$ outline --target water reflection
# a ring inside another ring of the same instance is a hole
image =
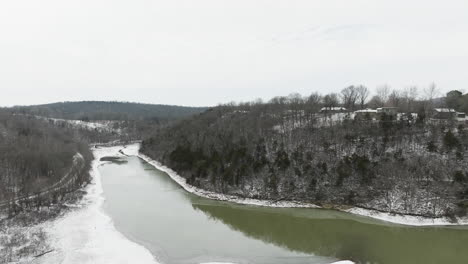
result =
[[[350,259],[358,263],[379,263],[383,264],[406,263],[465,263],[468,259],[468,250],[464,247],[468,242],[468,231],[463,228],[444,228],[440,227],[428,228],[397,226],[389,226],[363,223],[349,219],[341,219],[334,217],[327,219],[315,219],[311,216],[316,212],[320,214],[326,214],[328,210],[292,209],[277,209],[245,207],[233,205],[216,205],[208,203],[194,202],[192,207],[203,212],[210,217],[218,220],[227,225],[234,230],[241,232],[250,237],[292,250],[310,254],[335,257],[339,259]],[[308,211],[309,216],[303,211]]]

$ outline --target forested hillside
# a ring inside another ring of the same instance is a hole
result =
[[[357,109],[366,107],[368,103],[359,104],[356,98],[349,101],[345,90],[339,98],[336,94],[321,96],[315,93],[306,98],[297,95],[275,98],[267,103],[250,103],[220,106],[166,128],[159,130],[142,144],[142,152],[172,168],[195,186],[227,194],[273,200],[295,200],[323,204],[359,206],[383,211],[430,216],[465,214],[468,195],[468,168],[465,155],[468,144],[468,132],[464,123],[453,120],[434,121],[429,118],[433,105],[433,100],[417,100],[413,97],[403,97],[402,93],[385,97],[376,96],[369,102],[383,106],[396,105],[400,110],[398,118],[382,115],[378,120],[353,118],[354,113],[319,113],[321,107],[330,106],[330,99],[334,100],[332,105],[345,105],[350,108]]]
[[[41,207],[62,198],[65,193],[76,189],[89,181],[88,171],[90,167],[90,163],[93,158],[87,142],[82,140],[75,131],[69,128],[56,126],[52,123],[29,116],[13,115],[4,111],[0,111],[0,207],[10,207],[10,212],[30,207]]]
[[[167,105],[145,104],[136,103],[118,102],[88,101],[80,102],[64,102],[40,105],[26,106],[18,106],[11,109],[17,113],[56,118],[88,121],[91,120],[150,120],[160,122],[182,118],[204,111],[207,108],[199,107],[187,107]]]

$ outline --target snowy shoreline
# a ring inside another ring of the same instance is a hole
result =
[[[105,156],[124,156],[118,151],[123,148],[121,146],[93,149],[93,153],[95,157],[92,163],[92,167],[90,173],[93,181],[84,188],[85,195],[76,207],[59,218],[53,221],[48,223],[44,226],[51,240],[51,245],[54,251],[38,259],[36,263],[42,263],[46,264],[53,263],[69,264],[80,263],[88,264],[127,263],[158,264],[158,262],[149,250],[142,246],[128,239],[116,229],[112,220],[103,210],[102,206],[105,200],[101,180],[98,167],[107,162],[99,160]]]
[[[176,172],[157,161],[139,152],[140,144],[135,144],[124,147],[125,154],[132,156],[137,156],[154,167],[166,173],[186,191],[201,197],[217,200],[231,202],[239,204],[260,206],[282,208],[323,208],[314,204],[291,201],[272,201],[238,197],[233,195],[225,195],[214,192],[204,190],[191,185],[186,182],[186,179],[177,174]],[[430,218],[397,214],[385,213],[373,210],[354,207],[355,208],[345,209],[334,208],[333,210],[354,214],[355,215],[367,217],[391,223],[412,226],[453,226],[468,225],[468,218],[457,219],[457,222],[452,222],[448,219],[444,217],[436,218]]]

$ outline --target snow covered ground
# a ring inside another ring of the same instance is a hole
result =
[[[414,216],[394,214],[386,213],[370,210],[359,208],[353,208],[343,211],[358,215],[369,217],[376,219],[382,220],[388,222],[405,225],[416,226],[441,226],[464,225],[468,225],[468,218],[458,218],[456,222],[453,222],[446,218],[429,218]]]
[[[40,254],[49,250],[48,246],[45,240],[45,232],[40,224],[25,223],[24,219],[9,219],[0,222],[0,263],[28,263],[33,260],[34,256]]]
[[[109,120],[105,120],[90,122],[79,120],[71,120],[65,119],[51,118],[40,116],[34,116],[38,119],[54,122],[55,124],[60,123],[66,123],[74,127],[92,131],[96,130],[100,132],[111,132],[113,131],[119,134],[122,132],[120,128],[115,129],[114,126],[118,126],[120,122],[118,121]]]

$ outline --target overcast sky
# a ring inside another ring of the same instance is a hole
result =
[[[339,90],[351,84],[363,84],[372,89],[386,83],[393,88],[402,88],[413,85],[423,88],[434,81],[443,92],[454,89],[468,90],[468,0],[306,0],[302,1],[216,0],[82,0],[78,1],[56,0],[0,0],[0,105],[36,104],[58,101],[93,100],[112,100],[185,105],[214,105],[221,102],[254,100],[297,92],[306,95],[314,91],[325,93]]]

